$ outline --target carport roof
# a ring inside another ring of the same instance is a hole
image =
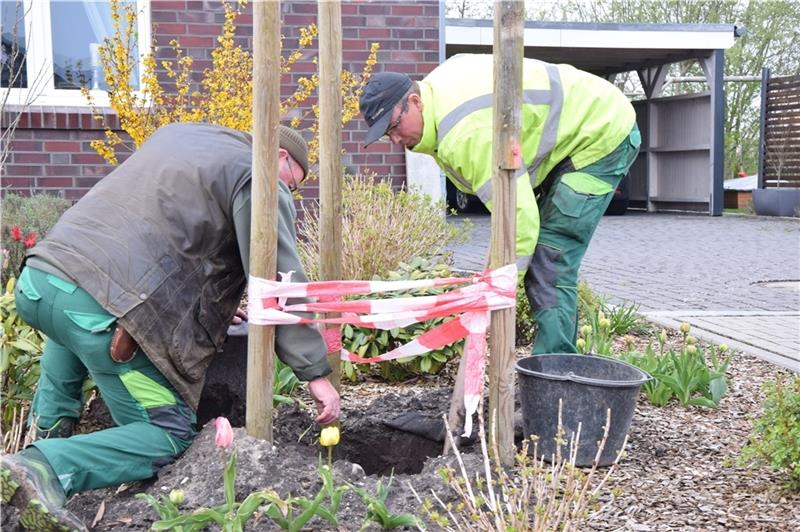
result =
[[[568,63],[578,68],[603,76],[707,56],[714,50],[730,48],[742,30],[731,24],[626,24],[559,22],[526,22],[524,36],[525,56],[556,63]],[[451,56],[460,53],[491,53],[493,37],[493,20],[445,19],[446,56]]]

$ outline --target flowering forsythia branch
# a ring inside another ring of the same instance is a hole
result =
[[[118,164],[117,149],[136,150],[158,127],[175,122],[206,122],[249,132],[252,128],[252,54],[235,42],[236,20],[247,4],[247,0],[224,0],[225,19],[212,56],[212,67],[204,70],[198,84],[193,79],[193,58],[185,53],[177,39],[169,42],[176,59],[159,61],[155,60],[155,47],[142,58],[142,86],[138,91],[133,82],[137,60],[135,53],[137,38],[136,26],[137,14],[132,4],[120,4],[120,0],[111,0],[113,35],[100,46],[100,56],[111,106],[119,118],[120,126],[130,137],[132,143],[126,144],[120,135],[106,126],[105,138],[92,141],[91,147],[110,164]],[[319,83],[318,75],[300,77],[293,93],[281,102],[280,111],[283,117],[291,116],[291,127],[299,128],[305,119],[310,119],[309,163],[313,165],[318,159],[318,127],[319,109],[316,104],[304,112],[295,111],[312,96]],[[361,74],[342,71],[342,126],[358,115],[358,100],[377,60],[379,44],[373,43]],[[300,29],[299,50],[281,58],[281,72],[288,75],[317,36],[317,28],[313,24]],[[94,119],[106,124],[102,111],[97,108],[91,91],[84,85],[82,93],[92,107]],[[162,84],[157,71],[160,66],[168,79]]]

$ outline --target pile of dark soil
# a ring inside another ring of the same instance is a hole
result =
[[[346,482],[373,492],[377,481],[395,472],[388,504],[394,513],[417,513],[420,504],[406,484],[411,481],[418,493],[429,493],[432,488],[438,493],[446,490],[436,471],[454,460],[437,457],[443,447],[440,442],[389,428],[383,423],[406,411],[415,411],[434,419],[448,408],[450,389],[411,386],[400,394],[392,393],[376,398],[365,408],[357,401],[343,401],[342,440],[334,453],[334,478],[337,485]],[[68,501],[67,507],[88,524],[94,523],[94,530],[128,530],[149,528],[157,516],[145,501],[135,498],[135,494],[166,495],[174,488],[181,488],[185,494],[184,511],[224,503],[223,471],[230,453],[215,447],[213,421],[205,425],[189,450],[177,461],[162,468],[157,479],[77,494]],[[283,406],[275,415],[274,446],[248,436],[244,428],[235,428],[234,447],[237,453],[236,494],[240,501],[254,491],[267,488],[274,489],[283,499],[290,495],[313,498],[322,486],[317,465],[327,462],[327,450],[317,444],[319,432],[308,409]],[[358,530],[363,523],[366,507],[354,492],[346,492],[337,515],[340,530]],[[249,522],[248,530],[273,530],[278,528],[264,517]],[[14,530],[16,526],[14,511],[5,511],[2,530]],[[316,518],[307,525],[309,530],[330,530],[328,523]],[[477,459],[468,458],[468,463],[477,465]]]

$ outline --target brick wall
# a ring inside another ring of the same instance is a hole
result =
[[[3,174],[3,188],[26,193],[36,190],[58,192],[71,199],[77,199],[111,169],[89,146],[90,141],[103,135],[98,122],[92,121],[88,109],[72,108],[33,107],[24,113],[15,134],[8,163]],[[343,67],[356,73],[362,70],[372,41],[381,44],[375,71],[387,70],[405,72],[415,79],[420,79],[438,64],[439,48],[439,1],[435,0],[411,1],[342,1],[343,51]],[[194,58],[194,69],[198,80],[203,69],[211,66],[211,53],[224,19],[224,9],[218,0],[151,0],[151,18],[158,59],[174,58],[169,42],[178,39],[186,53]],[[344,128],[342,143],[346,154],[342,160],[350,172],[371,171],[381,176],[389,176],[397,186],[405,180],[405,157],[402,151],[386,142],[377,143],[364,150],[361,143],[367,128],[359,116]],[[281,6],[285,50],[295,50],[298,45],[299,28],[316,22],[317,1],[284,0]],[[291,94],[298,78],[317,72],[313,59],[317,53],[317,49],[308,49],[291,73],[282,79],[282,97]],[[252,31],[252,9],[250,5],[237,20],[237,37],[242,46],[250,48]],[[317,183],[309,183],[305,197],[317,197]],[[110,111],[108,117],[113,123],[116,119]],[[167,78],[161,74],[162,84]]]
[[[90,146],[91,141],[104,136],[100,122],[94,120],[88,108],[72,107],[49,107],[33,106],[26,109],[10,106],[4,111],[3,128],[7,126],[13,118],[19,116],[19,122],[9,146],[9,155],[2,173],[3,192],[12,191],[19,194],[28,195],[34,192],[45,192],[57,194],[68,199],[77,200],[112,169]],[[119,126],[116,114],[107,111],[105,118],[109,126],[117,131]],[[120,151],[118,157],[121,162],[128,156]]]

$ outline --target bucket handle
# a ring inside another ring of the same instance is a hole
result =
[[[609,380],[584,377],[580,375],[570,372],[565,375],[554,375],[530,370],[518,367],[518,371],[531,376],[542,377],[548,379],[566,381],[572,381],[581,384],[593,385],[611,387],[628,387],[639,386],[647,382],[653,378],[650,375],[642,371],[643,375],[643,379],[621,381],[617,380]]]

